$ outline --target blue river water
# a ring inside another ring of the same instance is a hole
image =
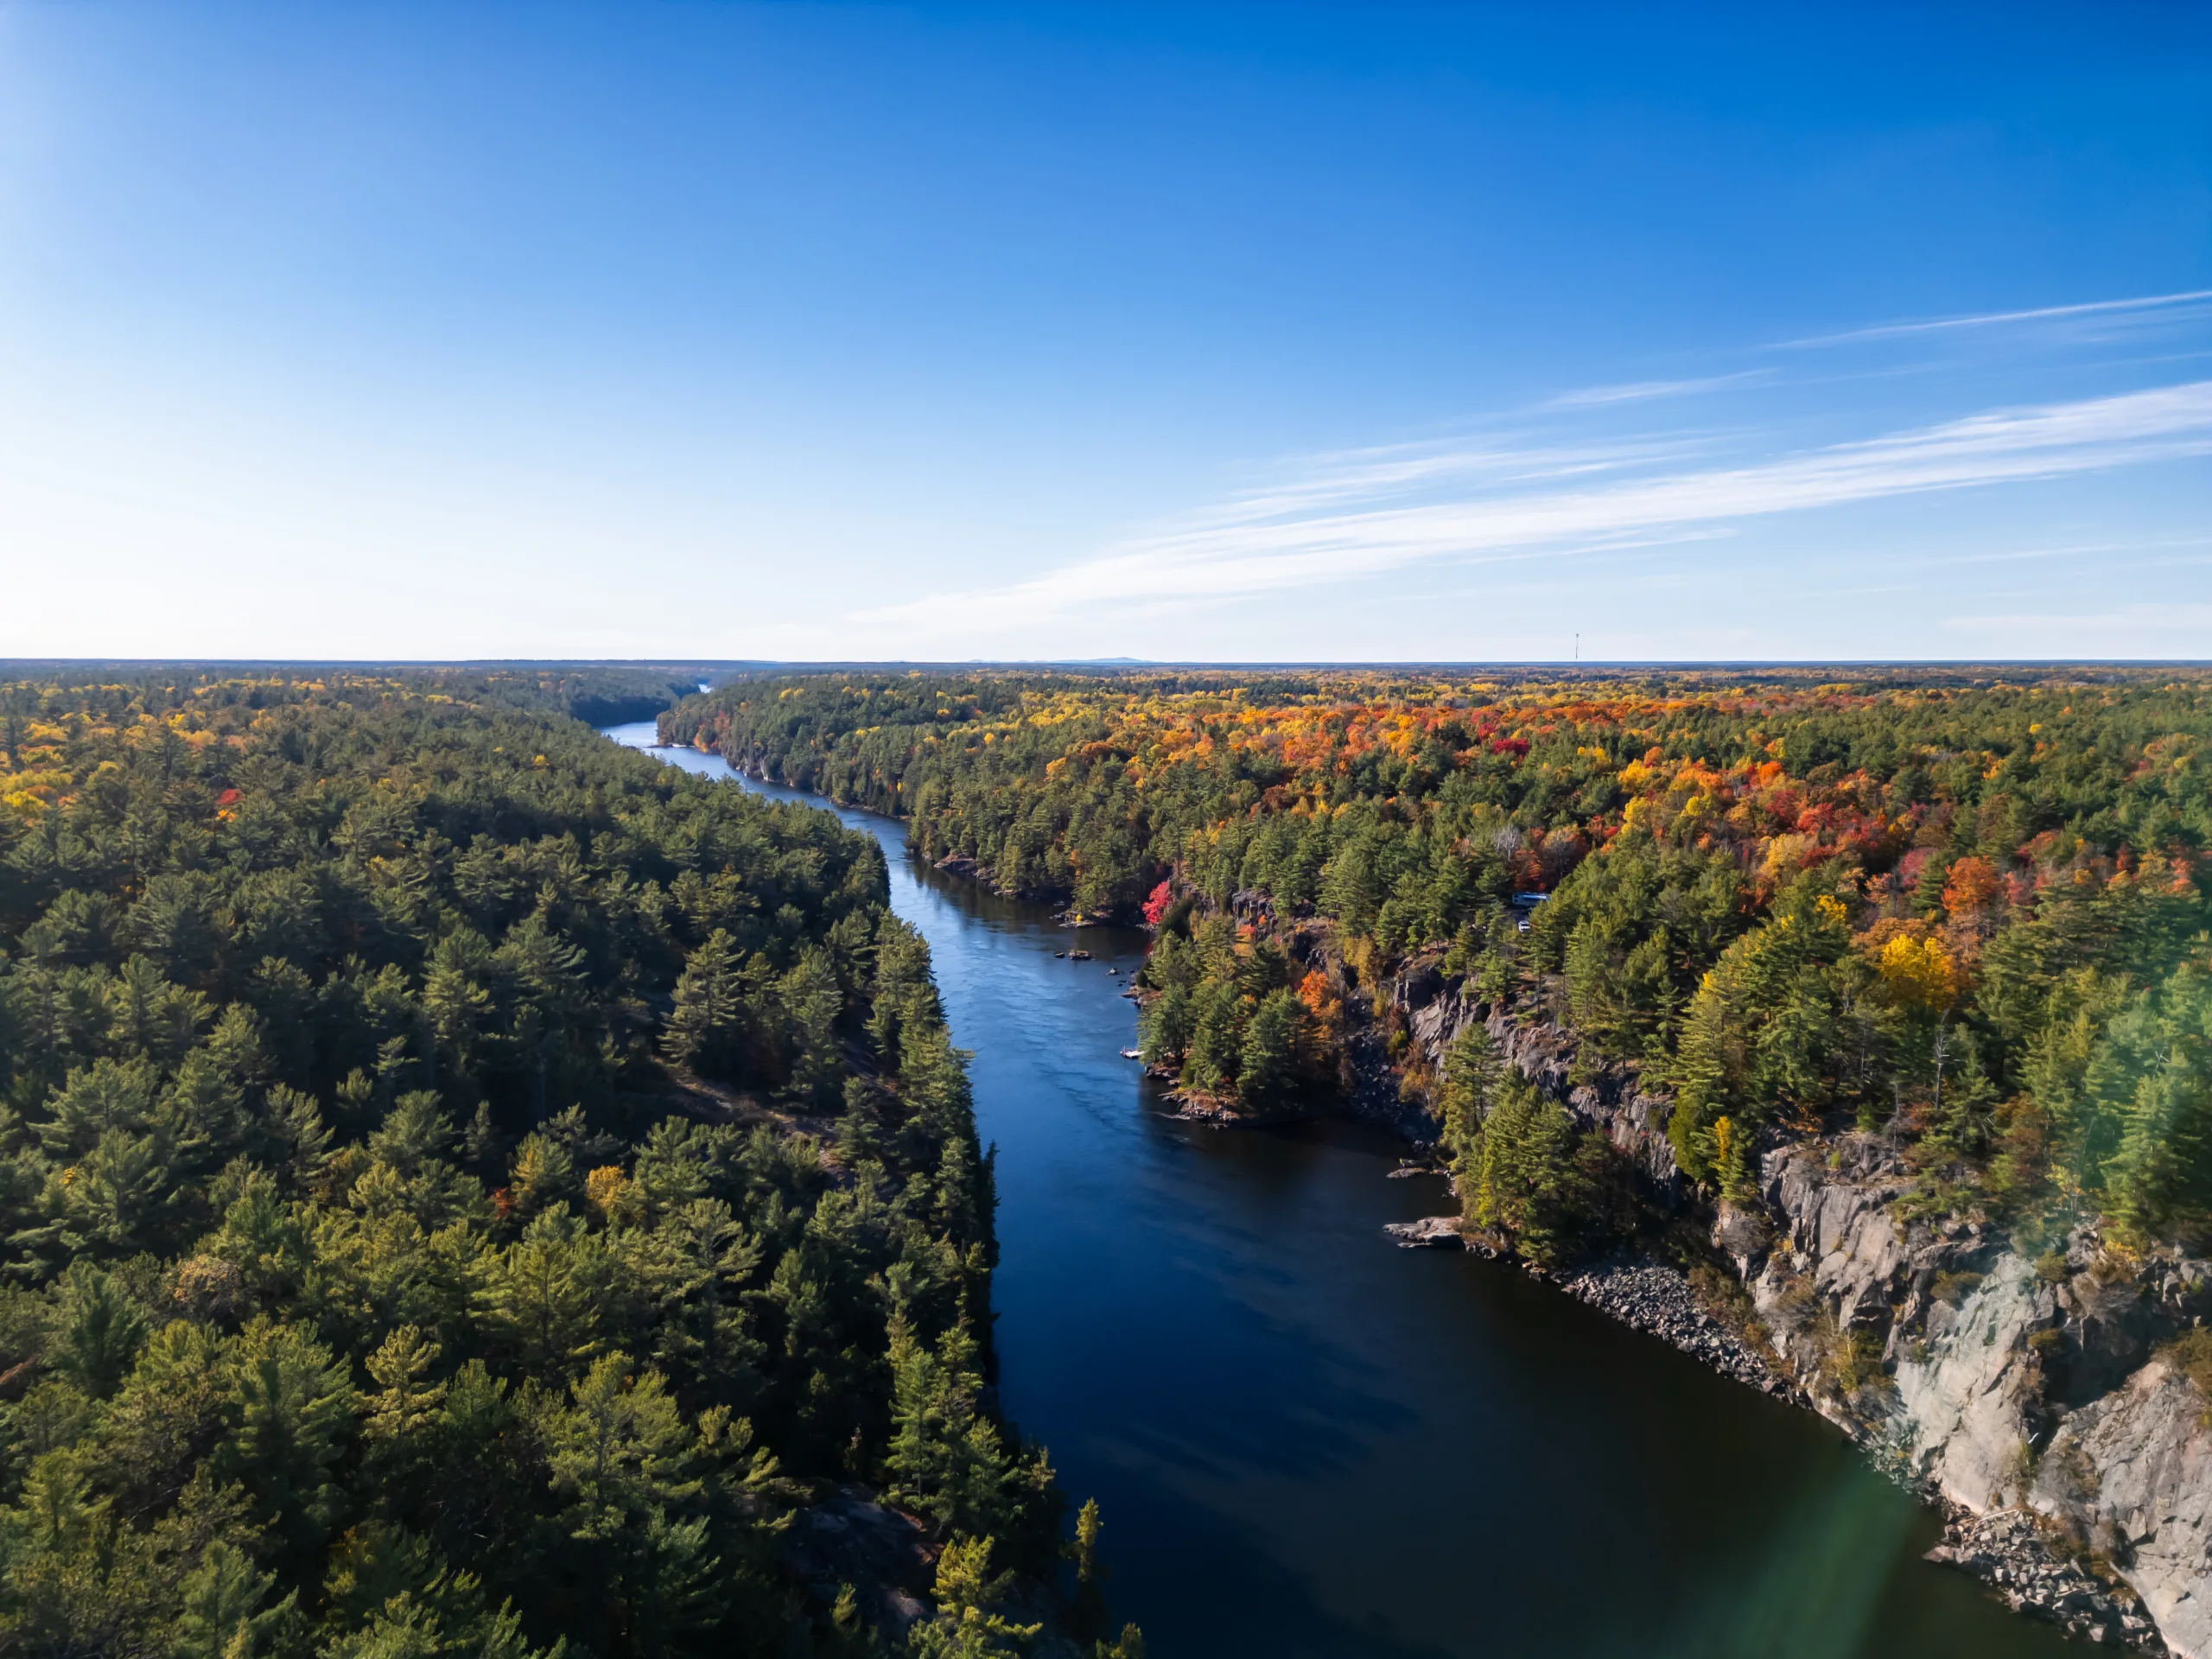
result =
[[[1099,1499],[1113,1614],[1142,1625],[1153,1659],[1501,1659],[1521,1656],[1713,1659],[2028,1659],[2073,1650],[2054,1630],[2006,1612],[1966,1578],[1919,1559],[1936,1533],[1929,1514],[1872,1471],[1831,1426],[1739,1386],[1509,1268],[1464,1255],[1393,1249],[1380,1229],[1447,1206],[1439,1179],[1387,1180],[1400,1148],[1353,1122],[1231,1132],[1173,1122],[1123,1049],[1135,1042],[1135,1006],[1119,995],[1147,944],[1136,931],[1059,928],[1042,908],[1011,902],[912,860],[898,822],[737,777],[717,756],[663,747],[660,759],[763,793],[824,807],[886,848],[894,909],[925,935],[957,1041],[970,1051],[979,1128],[998,1150],[1000,1266],[993,1286],[1001,1396],[1011,1418],[1049,1451],[1071,1497]],[[609,728],[617,741],[649,748],[652,724]],[[1078,942],[1092,961],[1057,957]]]

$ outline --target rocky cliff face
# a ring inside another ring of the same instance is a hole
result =
[[[2076,1409],[2061,1422],[2039,1464],[2028,1497],[2031,1507],[2082,1530],[2134,1586],[2173,1650],[2195,1656],[2212,1649],[2212,1435],[2202,1393],[2162,1360],[2155,1358],[2113,1391]]]
[[[2173,1653],[2212,1659],[2212,1433],[2205,1396],[2158,1352],[2161,1344],[2212,1313],[2212,1262],[2168,1256],[2139,1261],[2112,1249],[2090,1224],[2034,1262],[1974,1224],[1916,1217],[1907,1201],[1914,1185],[1896,1145],[1878,1135],[1808,1135],[1766,1152],[1756,1203],[1713,1213],[1713,1239],[1747,1290],[1776,1357],[1815,1406],[1959,1512],[1991,1518],[1947,1557],[1980,1569],[2017,1605],[2032,1605],[2094,1637],[2156,1641],[2141,1613],[2098,1595],[2093,1581],[2050,1559],[2024,1570],[2019,1552],[2044,1541],[2082,1554],[2130,1586]],[[1647,1177],[1654,1202],[1672,1208],[1697,1201],[1675,1167],[1665,1132],[1670,1103],[1624,1067],[1577,1067],[1574,1035],[1555,1024],[1481,1010],[1433,969],[1414,966],[1390,987],[1404,1028],[1435,1065],[1466,1024],[1480,1018],[1509,1062],[1613,1143]],[[2011,1554],[1988,1541],[1999,1533],[2014,1541]]]
[[[1503,1010],[1484,1010],[1432,967],[1416,967],[1391,982],[1390,995],[1413,1039],[1440,1068],[1445,1052],[1469,1024],[1482,1022],[1502,1055],[1546,1092],[1561,1102],[1580,1122],[1605,1134],[1649,1182],[1654,1200],[1668,1205],[1681,1202],[1687,1192],[1665,1135],[1669,1101],[1643,1089],[1635,1073],[1620,1067],[1598,1067],[1581,1082],[1573,1076],[1578,1046],[1572,1032],[1548,1021],[1522,1021]],[[1421,1126],[1433,1141],[1440,1128],[1430,1119]]]

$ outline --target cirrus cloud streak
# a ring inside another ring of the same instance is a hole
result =
[[[1954,421],[1732,466],[1684,465],[1701,446],[1695,439],[1566,445],[1401,446],[1322,457],[1190,521],[1030,580],[995,588],[937,594],[856,613],[853,621],[904,630],[1024,628],[1099,609],[1220,600],[1344,582],[1427,562],[1563,555],[1702,533],[1732,520],[1821,509],[1891,497],[2037,480],[2212,452],[2212,379],[2090,399],[1998,410]]]

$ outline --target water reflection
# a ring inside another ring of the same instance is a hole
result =
[[[1025,1432],[1048,1443],[1067,1489],[1102,1502],[1116,1614],[1141,1622],[1157,1659],[1251,1655],[1319,1659],[1473,1659],[1473,1656],[1811,1656],[1813,1659],[2027,1659],[2063,1650],[2056,1633],[2005,1613],[1965,1580],[1917,1559],[1934,1537],[1933,1518],[1871,1473],[1828,1425],[1746,1390],[1511,1270],[1464,1256],[1391,1249],[1379,1229],[1441,1207],[1439,1183],[1385,1180],[1395,1145],[1351,1123],[1230,1133],[1174,1123],[1121,1051],[1134,1040],[1134,1007],[1118,995],[1145,946],[1138,933],[1086,929],[1087,963],[1054,958],[1071,940],[1048,916],[917,865],[893,821],[840,810],[889,855],[894,907],[927,936],[957,1041],[970,1050],[982,1132],[997,1145],[1001,1264],[994,1286],[1002,1397]],[[675,765],[728,777],[719,758],[664,749]],[[621,741],[650,744],[651,726],[617,730]]]

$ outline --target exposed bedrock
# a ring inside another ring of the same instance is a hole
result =
[[[2058,1247],[2031,1261],[1992,1229],[1913,1212],[1913,1179],[1897,1145],[1883,1136],[1842,1132],[1786,1139],[1764,1153],[1754,1201],[1708,1208],[1712,1241],[1749,1294],[1772,1364],[1814,1405],[1942,1504],[1954,1520],[1938,1557],[1979,1573],[2009,1601],[2092,1637],[2212,1657],[2212,1405],[2161,1349],[2212,1311],[2212,1262],[2171,1254],[2131,1256],[2084,1223]],[[1434,1067],[1468,1023],[1482,1020],[1505,1059],[1631,1160],[1662,1209],[1701,1202],[1676,1169],[1665,1131],[1671,1102],[1628,1066],[1578,1065],[1575,1034],[1554,1022],[1483,1007],[1432,966],[1413,964],[1388,988],[1407,1031]],[[1380,1031],[1368,1031],[1355,1052],[1366,1110],[1423,1141],[1435,1138],[1433,1120],[1397,1100]],[[1577,1293],[1628,1318],[1631,1303],[1592,1282]],[[1719,1363],[1726,1349],[1703,1339],[1677,1344]],[[1673,1339],[1673,1327],[1656,1318],[1637,1322]],[[1654,1306],[1657,1289],[1623,1279]]]

